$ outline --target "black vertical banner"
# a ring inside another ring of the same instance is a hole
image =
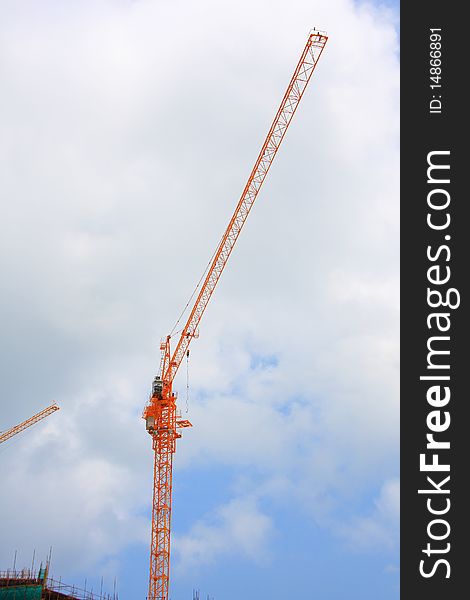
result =
[[[401,600],[447,600],[470,598],[470,567],[468,563],[470,498],[469,473],[470,421],[466,418],[470,401],[464,380],[470,372],[468,313],[468,286],[470,251],[470,236],[468,212],[469,196],[463,185],[470,173],[464,141],[468,127],[466,92],[468,81],[467,52],[468,28],[460,4],[431,0],[423,3],[409,2],[401,7],[401,305],[402,324],[401,331]]]

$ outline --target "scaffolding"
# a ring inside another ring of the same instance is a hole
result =
[[[119,600],[115,591],[112,595],[108,594],[98,593],[86,589],[68,585],[59,580],[48,577],[48,569],[42,567],[36,571],[29,569],[0,571],[0,600]]]

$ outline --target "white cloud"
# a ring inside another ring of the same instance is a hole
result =
[[[173,545],[177,561],[177,567],[180,572],[186,572],[191,569],[212,563],[224,555],[240,555],[260,564],[270,554],[267,545],[271,538],[273,531],[273,526],[269,517],[262,513],[253,498],[238,498],[220,507],[212,514],[194,524],[185,536],[174,536]]]
[[[225,535],[235,550],[251,558],[254,549],[242,545],[242,507],[260,534],[252,541],[258,552],[270,533],[269,519],[250,498],[294,496],[296,504],[318,521],[335,528],[332,516],[355,480],[361,489],[377,479],[395,478],[398,437],[397,371],[398,349],[398,83],[397,38],[393,16],[386,10],[342,0],[328,2],[296,0],[288,12],[280,2],[197,3],[117,2],[104,1],[75,4],[21,2],[7,3],[0,28],[3,56],[0,66],[2,219],[0,240],[1,324],[2,429],[21,420],[56,399],[63,410],[1,452],[9,494],[0,498],[1,514],[10,515],[0,546],[0,562],[8,560],[16,543],[32,549],[40,537],[53,543],[64,574],[77,568],[75,556],[96,562],[144,536],[143,508],[150,504],[151,450],[140,416],[158,360],[158,337],[167,333],[220,236],[266,132],[310,26],[327,27],[332,37],[202,324],[191,355],[191,429],[178,444],[177,470],[217,464],[260,472],[240,479],[232,501],[219,509],[213,522],[202,519],[179,542],[182,557],[229,551],[219,540]],[[250,368],[254,355],[276,357],[274,364]],[[176,382],[184,410],[184,372]],[[20,484],[27,477],[35,498]]]
[[[349,524],[341,524],[338,528],[338,532],[355,551],[361,551],[378,548],[382,550],[387,550],[391,548],[396,548],[398,542],[400,501],[399,494],[399,482],[397,478],[384,483],[375,502],[374,510],[368,516],[354,517]]]
[[[50,546],[54,546],[54,564],[56,571],[75,572],[89,568],[110,555],[115,555],[126,546],[135,542],[148,543],[148,520],[139,514],[144,504],[139,494],[145,483],[144,464],[135,462],[136,446],[140,446],[140,436],[134,440],[126,422],[112,417],[105,404],[105,398],[95,399],[79,402],[71,410],[66,406],[43,422],[12,438],[13,445],[5,443],[2,449],[1,458],[5,470],[2,486],[2,509],[9,518],[2,530],[2,559],[10,564],[11,549],[18,549],[22,560],[28,561],[33,548],[42,561],[47,555]],[[119,396],[112,398],[119,407]],[[139,448],[141,455],[145,448]]]

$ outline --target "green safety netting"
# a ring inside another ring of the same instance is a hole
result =
[[[26,586],[16,586],[0,588],[0,600],[40,600],[42,592],[42,585],[28,585]]]

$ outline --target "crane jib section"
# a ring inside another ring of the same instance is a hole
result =
[[[312,32],[310,36],[275,117],[231,219],[216,252],[186,324],[182,332],[172,357],[161,376],[165,383],[171,384],[195,334],[199,323],[246,220],[258,194],[314,70],[326,43],[328,38],[325,34],[318,32]]]
[[[44,409],[32,417],[23,422],[0,434],[0,443],[2,443],[31,426],[48,416],[60,408],[55,404],[53,404],[48,407]]]

